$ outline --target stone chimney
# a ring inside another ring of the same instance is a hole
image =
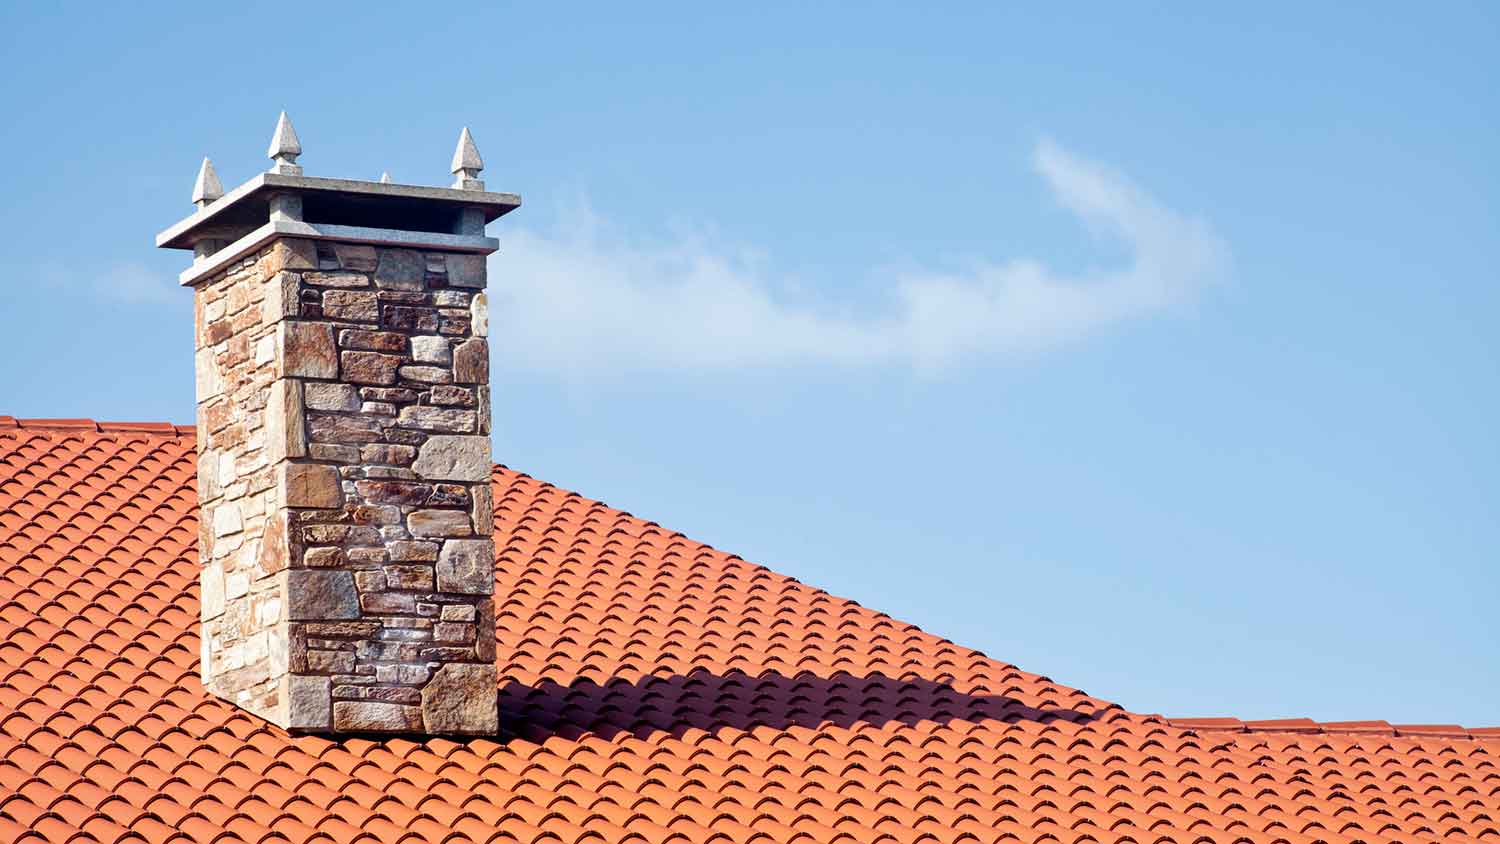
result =
[[[208,691],[287,729],[311,732],[492,734],[497,730],[490,431],[485,257],[499,245],[483,231],[487,223],[519,206],[519,196],[484,191],[479,153],[465,128],[453,160],[453,188],[303,176],[297,134],[283,113],[270,146],[274,167],[226,193],[206,158],[192,192],[197,211],[158,235],[158,247],[194,250],[194,262],[179,278],[194,291],[200,519],[202,681]]]

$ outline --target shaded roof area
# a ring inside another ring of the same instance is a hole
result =
[[[204,693],[198,678],[195,457],[191,428],[22,421],[0,416],[0,842],[684,842],[1315,842],[1500,842],[1500,732],[1304,722],[1175,721],[1133,713],[508,468],[495,468],[501,736],[464,740],[295,737]]]

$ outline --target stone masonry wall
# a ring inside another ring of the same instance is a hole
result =
[[[496,729],[487,324],[483,257],[283,238],[259,255],[199,285],[200,495],[203,505],[204,677],[208,689],[291,729],[311,731],[491,733]]]

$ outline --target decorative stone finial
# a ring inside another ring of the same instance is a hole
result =
[[[478,173],[484,169],[484,163],[467,127],[462,130],[451,164],[451,171],[455,176],[452,188],[472,190],[484,190],[484,182],[478,178]]]
[[[192,201],[197,207],[202,208],[223,196],[224,192],[221,182],[209,158],[204,157],[194,184],[192,194]]]
[[[383,171],[381,176],[379,180],[381,184],[382,183],[391,183],[392,181],[391,177],[388,171]]]
[[[302,175],[302,167],[296,164],[296,159],[302,152],[298,137],[284,109],[280,114],[276,128],[267,155],[275,162],[269,172],[287,175]]]

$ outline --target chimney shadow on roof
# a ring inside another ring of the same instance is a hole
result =
[[[591,734],[609,739],[625,732],[641,737],[662,732],[679,736],[692,729],[705,730],[837,726],[942,723],[958,720],[1050,723],[1055,722],[1085,723],[1110,710],[1091,711],[1062,708],[1037,708],[1007,696],[958,692],[950,684],[918,678],[896,679],[877,674],[863,677],[840,673],[828,678],[808,674],[792,677],[769,671],[754,676],[736,670],[721,675],[704,670],[682,675],[644,677],[636,681],[614,679],[602,685],[583,678],[565,686],[549,680],[533,686],[514,682],[503,683],[498,695],[502,738],[518,737],[536,741],[555,736],[573,738]]]

